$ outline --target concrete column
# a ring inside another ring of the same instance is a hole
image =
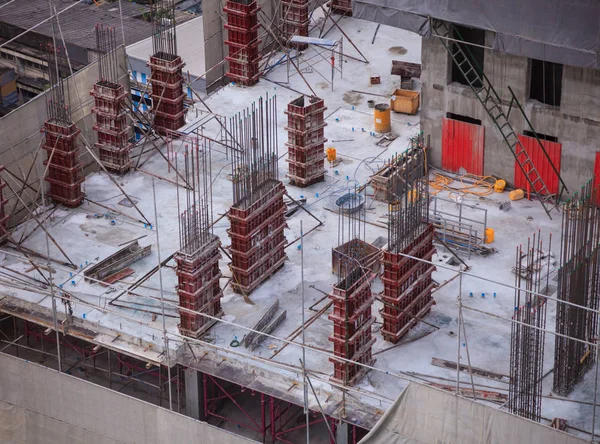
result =
[[[336,422],[336,430],[335,432],[336,444],[348,444],[350,435],[350,428],[349,424],[341,421]]]
[[[191,417],[202,421],[206,421],[206,415],[204,410],[203,393],[204,388],[203,383],[203,374],[196,370],[190,368],[184,369],[185,383],[186,414]]]

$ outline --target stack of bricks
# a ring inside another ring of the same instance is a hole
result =
[[[258,30],[260,26],[258,19],[259,6],[257,0],[228,0],[223,10],[227,15],[227,22],[224,26],[228,33],[225,43],[229,48],[229,53],[226,59],[229,63],[229,69],[226,74],[229,79],[234,82],[246,86],[250,86],[256,84],[260,75],[259,68],[260,55],[258,46],[260,42],[258,35]]]
[[[375,275],[370,270],[357,267],[347,275],[344,279],[334,286],[329,298],[333,301],[333,311],[328,318],[334,323],[334,333],[328,339],[333,342],[335,357],[328,358],[334,365],[334,373],[332,381],[346,385],[352,385],[362,377],[367,370],[363,365],[373,366],[376,360],[372,357],[372,346],[376,340],[372,336],[371,328],[376,318],[372,314],[372,305],[375,299],[370,287]],[[355,361],[351,363],[337,358]]]
[[[174,254],[177,265],[176,273],[178,277],[178,288],[179,304],[183,308],[215,317],[221,317],[223,313],[220,301],[223,294],[219,281],[221,277],[219,262],[221,256],[219,252],[220,240],[216,235],[210,234],[209,239],[202,247],[190,254],[180,251]],[[208,330],[216,321],[201,314],[188,312],[180,309],[180,320],[179,329],[181,334],[193,338],[198,338]]]
[[[9,217],[7,213],[7,208],[8,200],[5,196],[4,189],[7,186],[2,177],[0,177],[0,245],[5,244],[9,236],[7,229],[7,224]],[[0,173],[4,170],[4,166],[0,164]]]
[[[286,112],[288,119],[288,124],[285,128],[288,133],[288,140],[285,144],[288,148],[288,155],[289,171],[287,175],[293,185],[304,187],[325,180],[324,158],[325,160],[324,145],[327,140],[324,136],[324,129],[327,124],[324,119],[325,108],[323,98],[301,96],[288,104]]]
[[[123,174],[130,170],[131,166],[130,152],[132,145],[129,141],[131,130],[127,120],[125,100],[127,93],[122,85],[113,83],[100,81],[95,84],[93,90],[89,93],[94,97],[95,105],[91,110],[96,116],[96,122],[93,128],[97,133],[98,142],[94,145],[98,148],[100,160],[107,170],[119,174]]]
[[[330,6],[331,10],[339,14],[347,16],[352,16],[352,0],[331,0]]]
[[[186,110],[184,106],[185,93],[183,91],[183,80],[182,69],[184,64],[180,56],[175,56],[168,54],[158,53],[151,57],[148,65],[151,69],[151,75],[149,81],[152,87],[152,101],[154,117],[153,127],[160,134],[165,135],[182,127],[185,123],[185,114]]]
[[[282,30],[285,41],[289,43],[290,39],[294,36],[308,37],[309,27],[309,15],[308,0],[282,0],[281,5],[282,9],[281,16]],[[304,43],[300,44],[294,44],[293,46],[300,50],[307,49],[308,45]]]
[[[405,247],[401,254],[396,254],[385,250],[383,258],[384,270],[382,278],[384,290],[380,297],[384,305],[380,312],[383,319],[383,326],[380,331],[385,340],[396,344],[418,321],[428,314],[435,302],[431,294],[435,284],[432,279],[432,274],[435,268],[432,264],[407,257],[405,255],[411,256],[430,262],[436,250],[433,245],[434,232],[433,224],[423,224],[423,229],[409,245]]]
[[[85,196],[82,190],[84,179],[81,174],[83,163],[79,157],[80,151],[78,143],[78,138],[80,131],[75,124],[49,119],[44,124],[45,139],[42,148],[47,152],[47,159],[43,164],[48,166],[48,175],[45,180],[51,185],[48,195],[55,203],[74,208],[79,206],[83,201]]]
[[[284,231],[286,224],[284,216],[286,209],[283,199],[285,188],[280,181],[272,181],[265,183],[262,196],[247,208],[242,208],[242,205],[232,206],[228,214],[230,222],[230,228],[228,232],[231,239],[230,251],[232,259],[230,266],[233,277],[231,285],[235,292],[247,295],[277,271],[283,264],[287,257],[284,249],[286,242]]]

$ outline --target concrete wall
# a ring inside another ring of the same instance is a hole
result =
[[[21,189],[21,183],[11,175],[15,175],[22,179],[26,177],[33,164],[27,183],[33,188],[37,190],[39,178],[44,172],[43,160],[47,157],[45,151],[38,149],[43,139],[43,135],[40,131],[47,117],[46,104],[46,93],[41,94],[17,109],[0,119],[0,165],[4,165],[8,171],[2,172],[2,177],[16,191]],[[68,88],[66,94],[70,99],[73,116],[73,120],[81,130],[80,142],[82,146],[81,152],[86,174],[99,169],[83,145],[85,139],[92,148],[96,140],[96,134],[92,129],[94,118],[90,111],[93,105],[93,98],[88,94],[98,79],[97,64],[93,63],[80,70],[67,80]],[[36,192],[27,187],[22,197],[25,202],[30,203]],[[121,82],[129,91],[129,80],[127,71],[120,69]],[[119,67],[126,67],[125,53],[122,47],[118,49]],[[8,208],[12,209],[15,199],[11,197]],[[8,187],[5,192],[12,195]]]
[[[220,18],[225,16],[222,10],[222,4],[220,0],[203,0],[203,24],[205,43],[204,51],[205,55],[206,77],[206,88],[209,93],[223,84],[226,70],[226,64],[221,62],[227,54],[227,50],[224,44],[225,38],[225,32],[223,28],[224,21]]]
[[[561,175],[570,191],[574,191],[593,175],[595,153],[600,150],[600,72],[596,70],[564,66],[561,107],[553,107],[528,99],[530,61],[526,58],[485,50],[484,61],[484,71],[505,103],[504,109],[506,113],[511,98],[508,86],[512,88],[525,110],[536,132],[557,137],[562,146]],[[432,151],[430,158],[434,166],[441,166],[442,120],[448,112],[480,119],[485,127],[484,173],[499,176],[512,183],[514,179],[514,158],[487,113],[468,86],[450,82],[451,60],[440,40],[435,38],[424,38],[422,45],[422,85],[421,124],[425,135],[431,135]],[[525,120],[518,111],[513,109],[510,116],[511,123],[518,134],[529,129]],[[486,43],[492,42],[493,34],[487,32]]]
[[[93,444],[120,443],[161,444],[170,443],[235,444],[249,444],[255,442],[198,421],[117,392],[12,356],[0,353],[0,368],[2,372],[0,379],[0,440],[4,443],[50,444],[77,443]]]

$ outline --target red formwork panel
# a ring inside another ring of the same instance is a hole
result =
[[[596,193],[596,205],[600,207],[600,190],[597,189],[600,187],[600,152],[596,152],[594,170],[594,189],[597,190]]]
[[[248,294],[281,267],[287,258],[284,250],[286,242],[284,231],[286,224],[284,216],[285,210],[285,205],[283,201],[284,188],[281,182],[277,181],[270,184],[271,188],[264,191],[263,196],[247,208],[232,207],[229,212],[230,228],[228,232],[231,240],[230,251],[232,260],[229,265],[233,276],[232,287],[236,292]]]
[[[179,299],[179,304],[182,308],[202,313],[193,313],[180,309],[180,321],[179,328],[182,335],[198,338],[214,323],[214,319],[208,318],[202,314],[217,317],[222,315],[220,300],[223,294],[220,285],[221,272],[219,266],[220,255],[219,250],[220,242],[217,236],[213,236],[208,242],[192,254],[179,251],[174,255],[177,265],[176,274],[178,278],[177,290]]]
[[[518,134],[518,138],[523,148],[531,160],[537,172],[546,186],[550,194],[557,194],[559,190],[559,177],[552,168],[552,163],[560,174],[562,144],[544,140],[540,140],[550,160],[546,157],[536,138]],[[523,171],[515,159],[515,176],[514,183],[516,188],[520,188],[526,191],[532,191]],[[526,161],[526,154],[519,154],[518,158],[521,163]],[[538,181],[535,192],[540,192],[542,185]],[[529,166],[525,164],[524,168],[527,170]],[[514,148],[518,153],[518,146]]]
[[[326,109],[323,99],[315,97],[308,97],[303,95],[288,103],[285,113],[288,117],[288,122],[285,128],[288,133],[288,141],[286,145],[288,149],[288,156],[286,160],[289,164],[288,177],[293,185],[303,187],[324,180],[325,174],[324,161],[325,157],[324,144],[327,140],[324,136],[324,127],[327,125],[324,120],[324,113]]]
[[[352,16],[352,1],[350,0],[332,0],[331,3],[331,10],[340,14],[348,16]]]
[[[259,7],[256,1],[249,2],[228,0],[223,10],[227,15],[227,20],[224,26],[227,31],[227,39],[224,43],[230,48],[226,59],[229,63],[229,68],[226,75],[231,80],[246,86],[250,86],[257,83],[260,74],[259,67],[260,54],[258,48],[260,41],[258,34],[259,25],[258,16]]]
[[[152,85],[152,95],[154,119],[153,126],[158,133],[165,135],[172,131],[176,131],[185,124],[185,114],[186,110],[184,106],[183,78],[182,71],[184,64],[181,57],[177,56],[171,59],[162,57],[155,55],[150,58],[148,65],[151,69],[151,75],[148,82]]]
[[[9,233],[7,229],[7,224],[9,217],[7,210],[8,199],[5,198],[3,189],[7,186],[2,177],[0,177],[0,245],[4,244],[9,236]],[[5,169],[3,165],[0,165],[0,173]]]
[[[433,244],[434,233],[432,224],[427,224],[409,245],[399,255],[385,250],[383,260],[384,270],[381,279],[384,285],[384,290],[380,296],[384,305],[380,312],[383,319],[383,325],[380,331],[385,340],[396,343],[417,323],[417,319],[426,315],[435,303],[431,295],[435,284],[432,279],[432,274],[435,268],[432,264],[422,261],[430,261],[435,251]]]
[[[55,203],[62,204],[68,207],[77,207],[82,203],[85,197],[81,188],[84,179],[81,175],[82,164],[79,160],[79,147],[77,141],[80,131],[74,124],[65,124],[57,121],[47,120],[44,125],[44,131],[45,135],[42,147],[47,153],[47,158],[43,163],[48,166],[48,174],[45,179],[50,185],[49,196]]]
[[[355,362],[349,362],[335,358],[328,359],[334,364],[334,373],[331,379],[336,382],[351,385],[364,373],[365,368],[359,364],[373,365],[374,361],[372,357],[371,348],[375,340],[372,336],[371,328],[375,320],[372,314],[372,306],[374,299],[370,286],[375,275],[357,268],[346,278],[334,286],[329,296],[333,304],[333,311],[328,317],[333,323],[333,333],[329,337],[329,341],[333,343],[335,357],[342,358]],[[351,286],[348,279],[353,279]]]
[[[442,118],[442,169],[457,173],[463,170],[471,174],[480,175],[484,175],[484,137],[485,129],[483,126],[448,118]]]

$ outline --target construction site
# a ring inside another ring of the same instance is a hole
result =
[[[0,0],[0,57],[2,63],[35,56],[45,86],[17,107],[14,95],[27,81],[18,67],[0,64],[0,97],[12,101],[0,122],[0,441],[10,443],[363,443],[528,443],[571,444],[600,442],[599,358],[600,268],[600,5],[590,1],[533,1],[540,9],[505,0],[501,11],[472,0],[429,1],[335,0],[325,3],[303,0],[109,1],[26,0],[31,15],[19,25],[19,0]]]

